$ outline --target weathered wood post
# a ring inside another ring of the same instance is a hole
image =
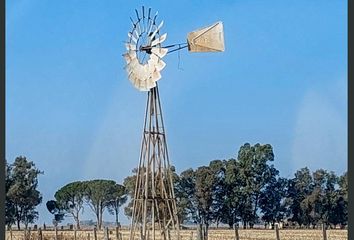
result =
[[[109,240],[109,231],[108,227],[105,227],[104,235],[104,239],[107,240]]]
[[[119,228],[117,225],[115,229],[116,233],[116,240],[119,240]]]
[[[55,228],[55,240],[58,240],[58,230],[56,225]]]
[[[205,224],[203,224],[203,240],[208,240],[208,226]]]
[[[90,240],[90,234],[89,232],[87,236],[88,240]]]
[[[323,240],[327,240],[326,225],[324,222],[322,225],[323,239]]]
[[[77,231],[78,230],[74,229],[74,240],[77,240]]]
[[[235,236],[235,240],[239,240],[238,226],[239,225],[235,223],[234,226]]]
[[[197,240],[205,240],[203,238],[202,225],[203,224],[198,224],[197,227]]]
[[[279,231],[279,227],[278,223],[275,223],[275,232],[276,240],[280,240]]]
[[[43,239],[42,236],[42,230],[40,227],[38,230],[38,240],[42,240]]]
[[[13,240],[13,236],[12,229],[10,226],[10,240]]]
[[[191,236],[190,240],[193,240],[193,231],[191,231]]]
[[[94,236],[94,240],[97,240],[97,229],[95,226],[93,230]]]
[[[30,228],[28,229],[27,238],[25,238],[30,240],[31,236],[31,229]]]

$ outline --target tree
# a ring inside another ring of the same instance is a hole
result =
[[[8,183],[6,195],[7,202],[6,206],[10,205],[7,211],[9,213],[8,217],[8,223],[16,222],[19,230],[21,221],[25,226],[26,230],[29,223],[33,223],[38,217],[38,213],[36,210],[36,206],[40,204],[42,200],[41,193],[37,190],[38,184],[38,176],[43,173],[35,167],[35,164],[31,161],[29,161],[24,157],[21,156],[16,158],[13,164],[9,167],[7,167],[7,185]]]
[[[111,196],[111,198],[108,202],[108,210],[110,214],[115,214],[116,220],[116,226],[120,225],[119,224],[119,221],[118,216],[120,207],[127,201],[127,192],[124,186],[120,185],[121,184],[116,184],[114,187],[113,192]]]
[[[179,199],[183,204],[185,208],[185,214],[199,226],[199,234],[203,234],[203,239],[207,239],[208,233],[208,228],[213,219],[212,207],[214,196],[214,188],[216,183],[216,179],[214,174],[210,167],[206,166],[202,166],[195,170],[189,169],[181,173],[180,178],[177,189]]]
[[[127,205],[124,209],[124,212],[126,216],[131,217],[132,215],[133,202],[132,199],[134,198],[134,194],[136,181],[136,177],[138,170],[139,169],[135,168],[132,171],[133,175],[131,176],[126,177],[123,182],[123,186],[125,187],[127,194],[130,200]]]
[[[98,179],[96,180],[92,180],[85,183],[86,188],[85,195],[86,201],[89,206],[96,216],[97,220],[97,226],[99,230],[100,228],[101,230],[103,218],[102,220],[104,209],[109,206],[110,201],[112,201],[114,195],[116,190],[116,182],[111,180],[106,180]]]
[[[182,172],[175,183],[176,204],[179,217],[180,223],[182,223],[192,218],[192,216],[194,213],[194,207],[193,203],[195,202],[195,184],[194,173],[193,169],[190,168]]]
[[[226,191],[225,174],[226,168],[225,170],[225,165],[226,161],[216,160],[212,160],[209,164],[210,169],[215,178],[215,183],[213,191],[213,202],[211,207],[212,209],[213,219],[216,223],[217,227],[218,227],[220,222],[222,222],[223,217],[225,214],[225,201],[227,193]]]
[[[54,200],[49,200],[48,202],[47,200],[46,206],[49,212],[54,215],[53,221],[53,225],[56,226],[64,219],[64,214],[58,203]]]
[[[6,192],[5,201],[5,223],[10,229],[11,225],[15,224],[15,209],[14,205],[11,200],[7,193],[8,193],[9,190],[12,184],[13,183],[11,173],[12,175],[12,169],[6,160],[5,167],[5,194]]]
[[[313,182],[311,174],[309,169],[306,167],[301,169],[296,172],[294,177],[288,181],[288,192],[286,200],[286,203],[288,207],[288,215],[290,220],[300,225],[300,226],[305,225],[309,225],[309,214],[310,210],[307,203],[303,202],[308,195],[312,192]]]
[[[59,208],[62,209],[63,213],[72,217],[73,217],[76,223],[76,228],[80,230],[80,221],[79,217],[81,212],[83,212],[84,196],[85,196],[86,186],[84,182],[76,181],[75,181],[64,186],[56,192],[54,196],[56,200],[56,202]]]
[[[224,184],[225,191],[225,195],[223,207],[222,222],[229,225],[230,228],[232,228],[234,224],[238,223],[241,219],[241,215],[249,213],[253,210],[249,206],[245,200],[246,196],[243,185],[244,185],[244,179],[241,178],[239,162],[235,159],[230,159],[225,162],[225,186]]]
[[[197,211],[196,218],[200,224],[205,226],[203,234],[204,234],[204,239],[208,239],[208,230],[210,223],[211,225],[213,215],[212,208],[216,184],[216,180],[215,176],[210,168],[211,167],[203,166],[198,168],[195,172],[195,190]]]
[[[238,153],[238,159],[240,170],[240,176],[242,180],[242,188],[243,202],[245,206],[244,210],[241,213],[241,217],[244,223],[245,228],[248,222],[251,229],[258,218],[257,211],[259,206],[259,202],[260,196],[263,190],[280,172],[274,168],[274,166],[268,163],[274,161],[274,155],[272,147],[270,144],[261,145],[258,143],[253,146],[246,142],[240,149]],[[250,207],[253,210],[250,213]]]
[[[340,224],[340,227],[343,228],[348,224],[348,180],[347,173],[346,171],[343,175],[338,178],[338,183],[339,187],[335,190],[336,194],[336,196],[334,200],[335,204],[333,206],[332,213],[329,219],[329,222],[335,225]]]
[[[335,210],[337,195],[336,189],[338,184],[338,178],[333,172],[329,172],[320,168],[313,173],[313,190],[309,197],[312,198],[313,206],[312,205],[313,211],[312,215],[313,219],[312,225],[316,225],[319,223],[323,223],[330,224],[331,220],[334,216],[332,215],[336,215]]]
[[[284,202],[287,193],[286,189],[287,183],[287,179],[281,177],[272,180],[266,187],[262,192],[260,196],[260,207],[263,214],[262,218],[266,223],[270,223],[274,229],[275,222],[281,221],[284,217],[286,212],[286,208]]]

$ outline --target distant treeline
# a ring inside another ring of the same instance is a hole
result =
[[[306,167],[295,172],[294,177],[288,179],[279,176],[279,171],[273,166],[274,156],[272,146],[268,144],[263,145],[259,144],[251,145],[247,143],[240,147],[237,157],[226,160],[213,160],[208,165],[186,170],[177,175],[173,166],[170,170],[173,174],[178,216],[181,223],[192,222],[206,229],[212,224],[226,224],[232,227],[236,224],[246,228],[253,228],[255,224],[263,223],[273,226],[277,222],[283,222],[285,226],[294,227],[315,227],[323,222],[331,227],[339,226],[343,228],[347,225],[348,217],[348,189],[347,172],[338,177],[334,172],[321,169],[312,172]],[[134,169],[131,176],[126,177],[122,185],[112,180],[102,180],[80,181],[69,183],[56,191],[53,200],[47,200],[46,205],[48,209],[53,215],[53,224],[56,225],[66,217],[73,217],[77,228],[80,228],[80,215],[85,207],[91,209],[97,218],[98,229],[102,224],[103,212],[107,210],[116,216],[116,224],[119,224],[118,215],[121,206],[129,201],[123,212],[130,218],[132,212],[132,198],[134,191],[137,169]],[[37,188],[39,175],[44,173],[35,167],[34,163],[29,161],[24,157],[17,157],[12,164],[6,164],[6,223],[8,227],[16,224],[20,229],[20,222],[24,224],[26,229],[29,223],[34,223],[38,217],[36,206],[43,201]]]

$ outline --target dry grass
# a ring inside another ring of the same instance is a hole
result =
[[[322,230],[296,230],[280,229],[279,234],[281,240],[323,240]],[[246,230],[240,229],[239,234],[240,240],[275,240],[275,230],[253,229],[248,229]],[[234,230],[209,230],[209,240],[235,240]],[[347,240],[347,230],[327,230],[327,240]],[[81,230],[76,232],[77,240],[94,240],[93,230]],[[66,230],[58,230],[58,240],[74,240],[74,231]],[[196,230],[181,230],[181,240],[196,240]],[[24,231],[12,231],[12,240],[25,240]],[[55,240],[55,232],[53,231],[42,231],[43,240]],[[116,233],[114,229],[109,229],[109,240],[116,240]],[[129,240],[129,232],[126,230],[121,231],[122,240]],[[30,235],[30,240],[38,240],[38,231],[31,231]],[[97,240],[104,240],[104,231],[97,231]],[[6,233],[6,240],[11,240],[11,235],[8,230]]]

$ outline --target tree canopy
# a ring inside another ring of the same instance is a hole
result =
[[[38,217],[38,213],[35,206],[39,205],[42,201],[42,196],[38,189],[38,176],[44,173],[35,167],[35,165],[32,161],[28,161],[25,157],[20,156],[15,159],[14,163],[10,165],[6,163],[6,181],[5,185],[6,189],[6,223],[9,225],[16,223],[19,230],[20,228],[20,223],[24,223],[26,230],[29,223],[33,223]]]

